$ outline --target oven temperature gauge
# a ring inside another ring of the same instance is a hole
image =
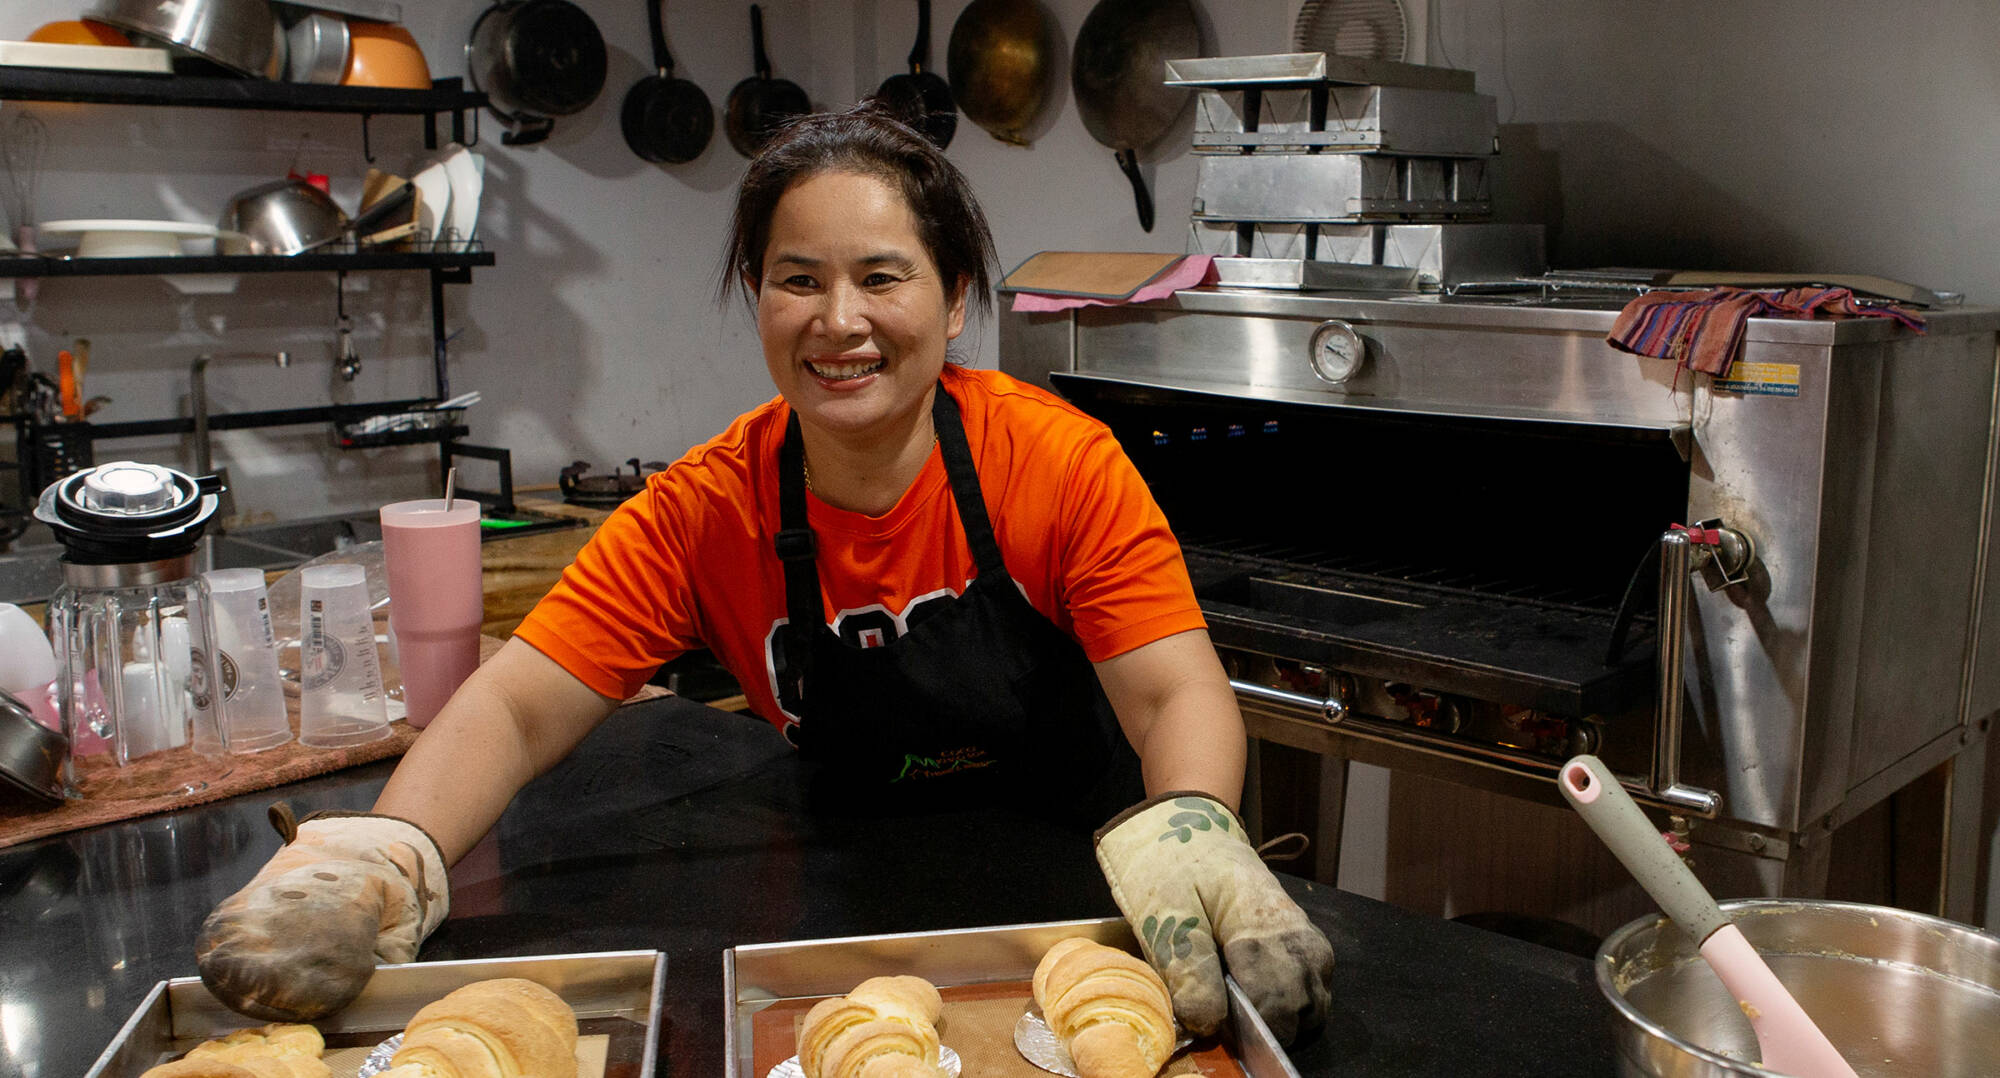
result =
[[[1313,332],[1310,341],[1310,364],[1314,374],[1327,383],[1339,385],[1348,381],[1360,371],[1367,357],[1366,342],[1350,323],[1338,320],[1330,320],[1320,324]]]

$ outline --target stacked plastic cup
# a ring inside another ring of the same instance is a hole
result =
[[[285,702],[263,571],[253,568],[214,570],[203,574],[212,597],[211,608],[216,632],[217,674],[220,681],[224,740],[229,752],[251,754],[291,742],[293,734]]]
[[[302,693],[299,741],[312,747],[347,747],[388,737],[390,733],[365,571],[361,565],[338,564],[312,567],[301,570],[301,667]]]

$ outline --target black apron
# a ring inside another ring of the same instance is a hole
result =
[[[785,569],[788,618],[776,653],[800,721],[790,734],[806,759],[824,761],[815,784],[816,805],[867,812],[950,809],[1007,799],[1026,810],[1091,827],[1144,796],[1137,760],[1080,645],[1034,609],[1010,576],[994,536],[957,404],[939,384],[932,408],[938,443],[977,576],[957,598],[928,604],[899,637],[874,648],[852,645],[828,627],[807,514],[803,446],[795,412],[789,422],[779,464],[781,529],[774,544]]]

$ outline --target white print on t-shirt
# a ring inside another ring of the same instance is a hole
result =
[[[930,616],[943,610],[947,602],[963,593],[946,587],[915,597],[898,613],[879,603],[837,612],[828,627],[845,642],[860,648],[886,647]],[[791,676],[778,643],[780,630],[789,623],[789,617],[774,620],[765,640],[766,670],[770,688],[788,727],[798,722],[800,703],[795,687],[795,678]]]

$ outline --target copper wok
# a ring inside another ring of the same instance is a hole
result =
[[[1055,23],[1036,0],[975,0],[960,13],[948,41],[946,68],[952,94],[963,114],[1005,144],[1029,145],[1028,133],[1043,111],[1056,65],[1057,48]]]

